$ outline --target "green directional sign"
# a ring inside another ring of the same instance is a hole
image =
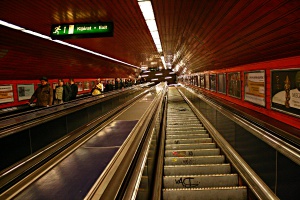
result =
[[[71,24],[62,24],[52,25],[51,30],[50,37],[53,39],[63,39],[85,38],[106,37],[112,37],[113,35],[113,31],[114,25],[113,27],[113,22],[102,22],[100,23],[91,23]]]

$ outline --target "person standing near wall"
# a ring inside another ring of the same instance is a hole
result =
[[[55,91],[55,98],[54,103],[55,105],[60,104],[62,104],[64,102],[63,99],[63,94],[64,90],[63,83],[62,79],[59,79],[58,82],[58,86],[56,86]]]
[[[39,80],[41,81],[41,85],[37,88],[28,103],[28,104],[32,104],[36,99],[36,106],[39,107],[47,107],[52,105],[53,99],[53,89],[49,86],[48,81],[49,80],[45,77],[43,77]]]
[[[72,79],[69,79],[70,86],[71,90],[70,100],[75,100],[78,92],[78,86],[75,84],[74,79],[70,78]]]
[[[55,104],[63,104],[61,103],[66,102],[70,100],[71,93],[71,89],[69,85],[65,84],[64,85],[64,80],[62,79],[58,79],[58,86],[56,86],[55,91]]]
[[[103,83],[102,85],[101,81],[99,77],[96,81],[96,83],[93,89],[92,90],[92,96],[98,95],[102,93],[100,92],[103,92],[104,88]]]

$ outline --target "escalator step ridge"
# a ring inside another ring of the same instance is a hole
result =
[[[208,174],[192,175],[167,175],[163,176],[163,178],[167,178],[167,177],[171,178],[186,177],[211,177],[226,176],[235,176],[239,175],[235,173],[230,173],[232,174]]]
[[[245,186],[232,186],[230,187],[212,187],[196,188],[167,188],[162,190],[167,191],[181,191],[196,190],[227,190],[242,189],[247,189],[247,187]]]

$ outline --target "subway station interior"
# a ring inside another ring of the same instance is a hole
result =
[[[33,200],[99,199],[176,200],[241,200],[272,199],[292,200],[299,199],[300,179],[300,0],[84,0],[0,0],[0,199]],[[75,98],[64,98],[72,93]]]

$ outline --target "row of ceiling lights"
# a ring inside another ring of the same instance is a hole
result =
[[[141,10],[147,25],[152,37],[157,49],[158,53],[161,54],[163,52],[161,43],[157,26],[154,14],[152,5],[150,0],[138,0],[138,4],[139,4]],[[166,65],[165,61],[164,56],[161,56],[161,59],[164,67],[166,70]]]
[[[116,62],[130,66],[136,68],[140,68],[136,66],[111,57],[95,52],[78,46],[70,44],[71,43],[64,42],[60,40],[52,40],[52,38],[48,36],[32,31],[21,27],[4,21],[2,20],[0,20],[0,25],[2,25],[9,28],[24,32],[25,33],[30,34],[34,36],[54,42],[70,47],[93,54],[97,56],[105,58]]]

